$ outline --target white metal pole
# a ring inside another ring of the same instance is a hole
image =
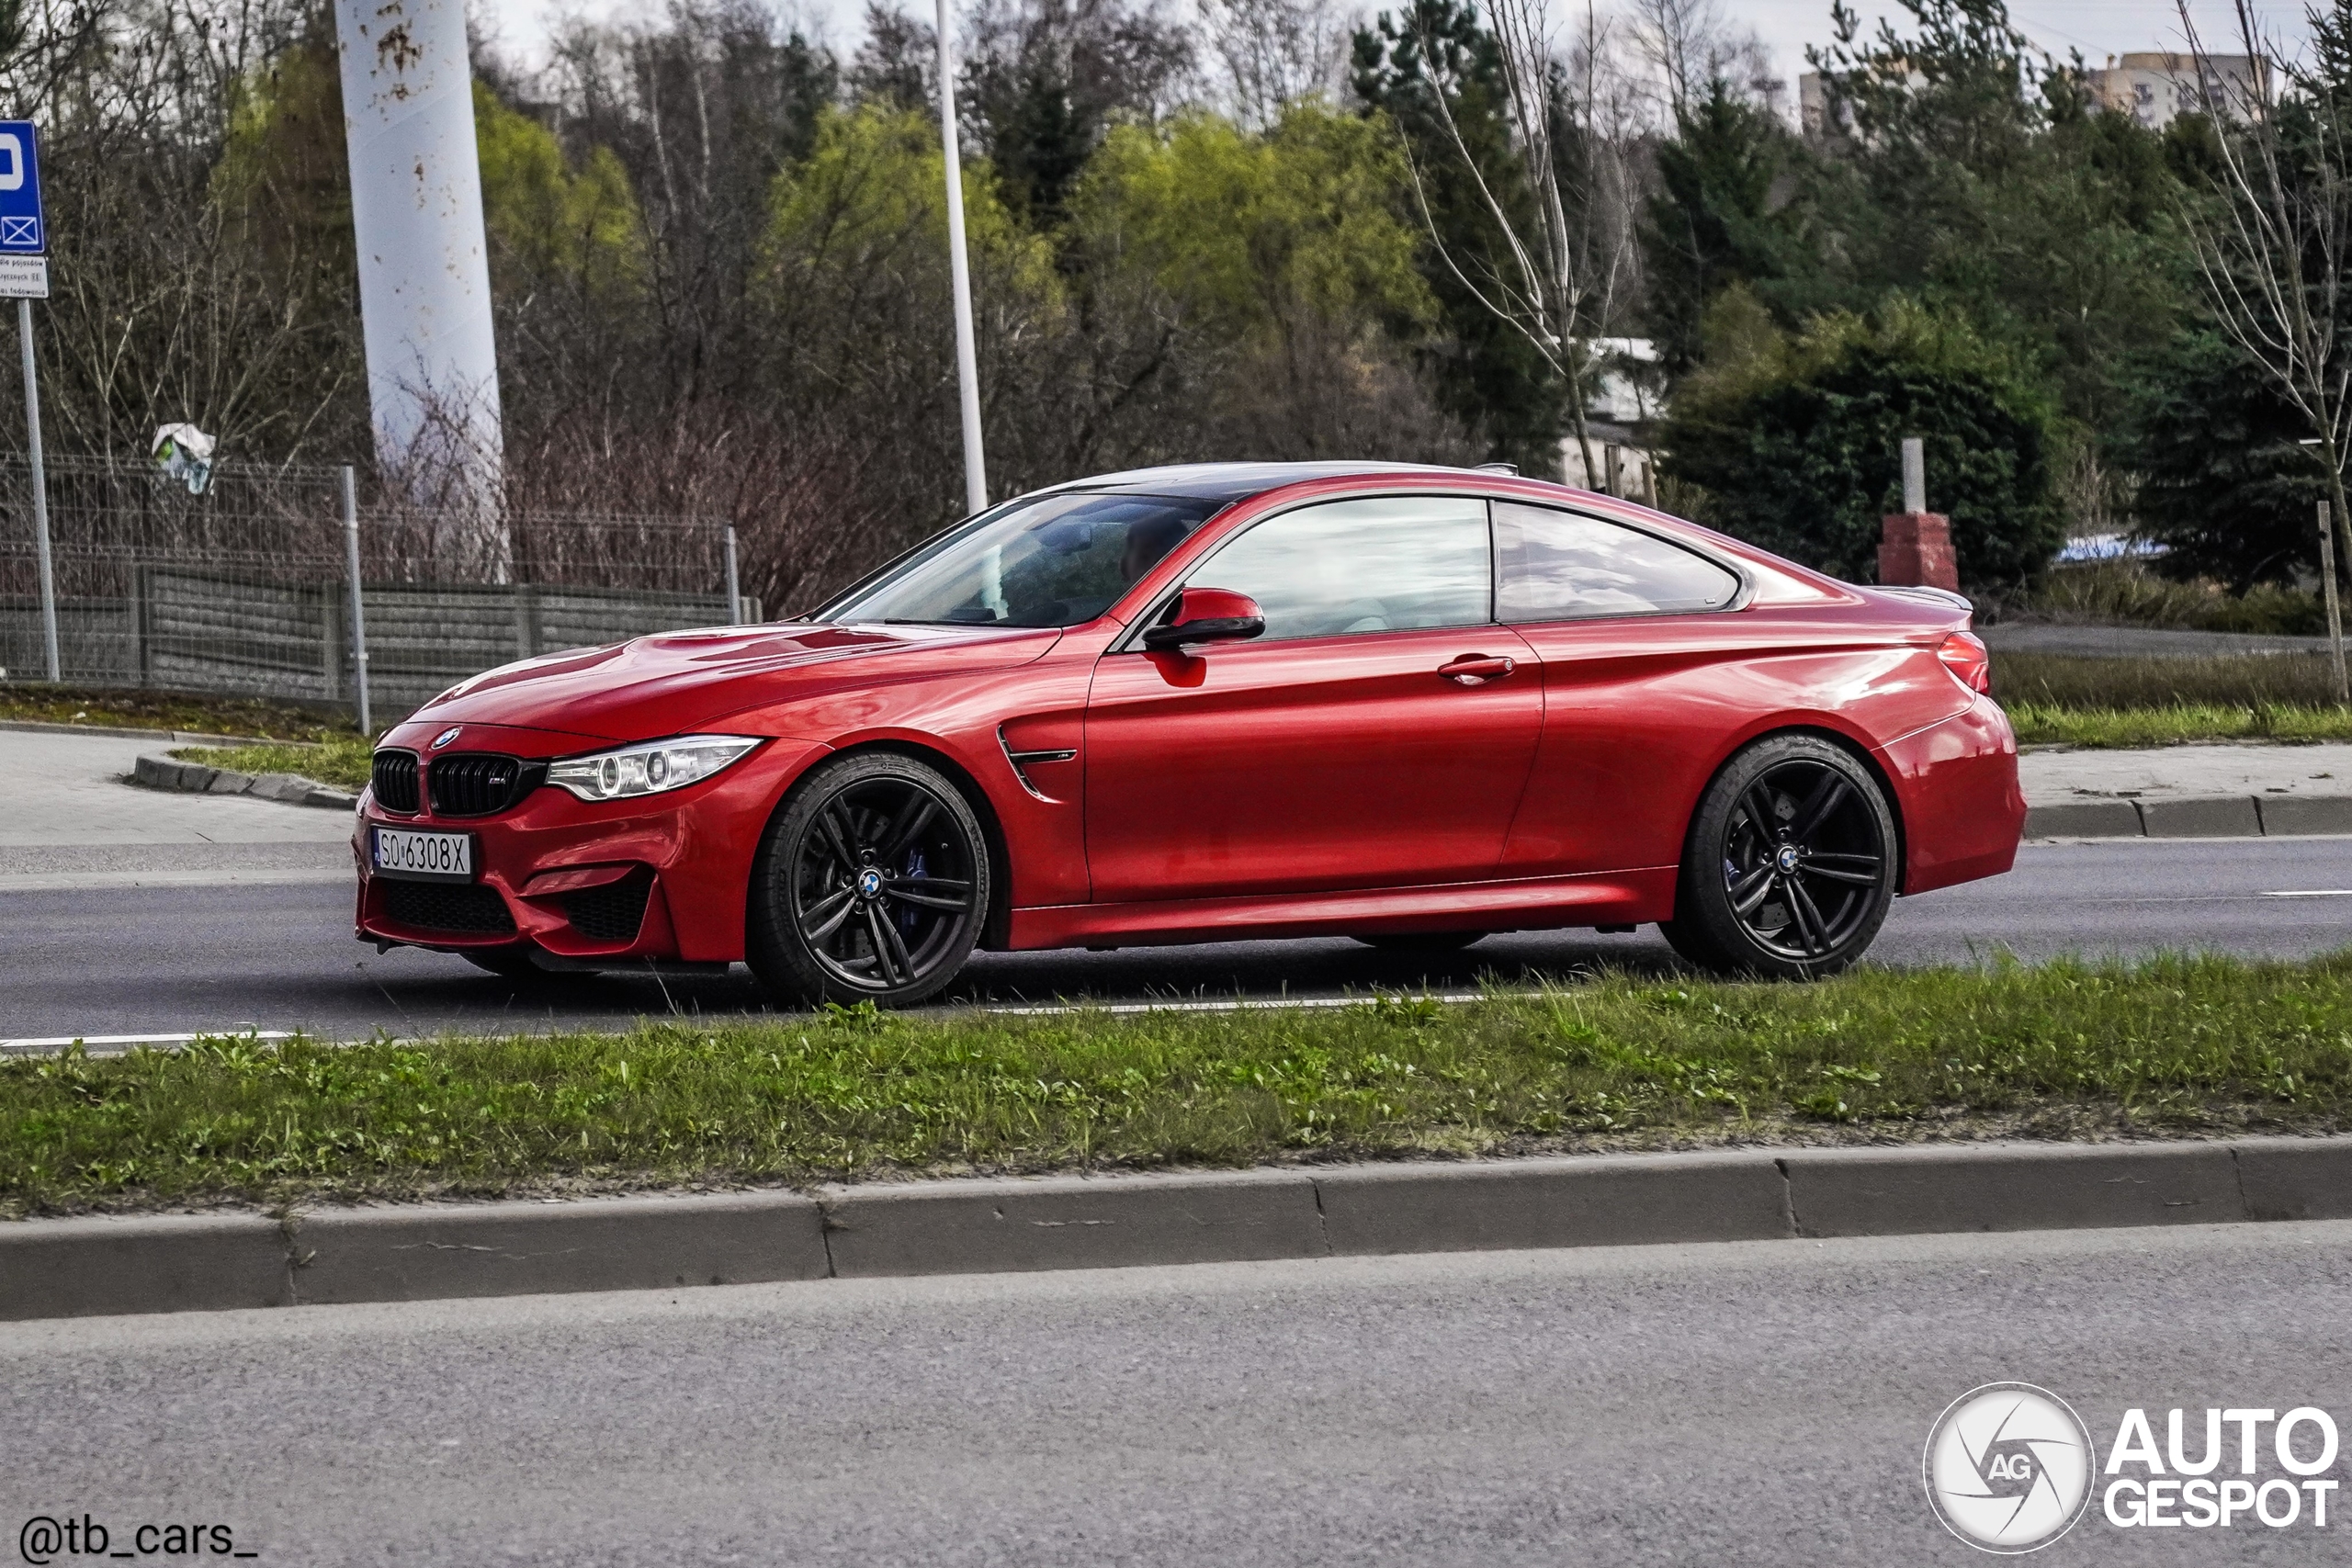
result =
[[[1922,437],[1905,437],[1900,446],[1905,513],[1914,514],[1925,513],[1927,508]]]
[[[2323,498],[2317,503],[2317,520],[2320,542],[2321,572],[2327,625],[2329,630],[2333,667],[2340,704],[2352,704],[2352,685],[2347,685],[2347,671],[2336,579],[2330,502]]]
[[[960,151],[955,103],[949,0],[937,0],[937,53],[962,427],[968,512],[978,513],[988,505],[971,292],[960,175]]]
[[[736,529],[730,525],[726,526],[724,536],[725,586],[728,598],[728,625],[739,625],[743,623],[742,603],[740,592]]]
[[[503,431],[466,11],[459,0],[339,0],[335,6],[363,340],[379,471],[388,483],[409,486],[419,504],[454,504],[475,514],[494,581],[508,581],[510,543],[502,516]]]
[[[340,470],[341,510],[345,537],[357,722],[362,736],[373,737],[368,652],[364,618],[361,558],[356,503],[356,484],[353,466],[345,464]]]
[[[18,298],[18,315],[28,445],[29,472],[36,537],[38,574],[44,637],[47,680],[54,684],[62,679],[40,428],[30,299]]]

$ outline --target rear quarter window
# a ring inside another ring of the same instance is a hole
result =
[[[1498,501],[1493,510],[1498,568],[1498,615],[1505,623],[1529,623],[1626,615],[1702,612],[1722,609],[1736,599],[1743,582],[1734,572],[1703,556],[1641,531],[1577,513]]]

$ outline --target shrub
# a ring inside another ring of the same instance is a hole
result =
[[[1752,296],[1734,287],[1709,310],[1709,361],[1684,383],[1662,436],[1667,474],[1708,491],[1710,522],[1780,553],[1850,581],[1873,581],[1882,517],[1900,506],[1900,441],[1913,434],[1924,439],[1929,505],[1950,517],[1961,578],[1972,589],[1997,589],[2037,578],[2064,538],[2053,478],[2053,413],[2041,389],[1965,325],[1898,298],[1868,318],[1838,311],[1815,319],[1794,338],[1776,331]]]

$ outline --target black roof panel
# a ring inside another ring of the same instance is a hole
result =
[[[1476,471],[1411,463],[1356,461],[1317,461],[1314,462],[1225,462],[1164,466],[1092,477],[1050,487],[1054,491],[1113,491],[1232,502],[1284,485],[1319,479],[1397,471],[1446,472]]]

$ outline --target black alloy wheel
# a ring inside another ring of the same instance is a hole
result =
[[[868,752],[828,763],[804,780],[769,828],[754,872],[746,953],[756,975],[774,993],[807,1003],[873,1001],[897,1008],[922,1002],[946,986],[964,964],[984,925],[990,892],[989,855],[979,822],[959,790],[936,770],[910,757]]]
[[[1810,979],[1851,965],[1874,940],[1894,895],[1897,856],[1894,818],[1876,778],[1851,754],[1826,740],[1808,736],[1779,736],[1761,740],[1733,759],[1710,786],[1694,818],[1681,869],[1675,919],[1660,928],[1679,953],[1702,967],[1720,973]]]

